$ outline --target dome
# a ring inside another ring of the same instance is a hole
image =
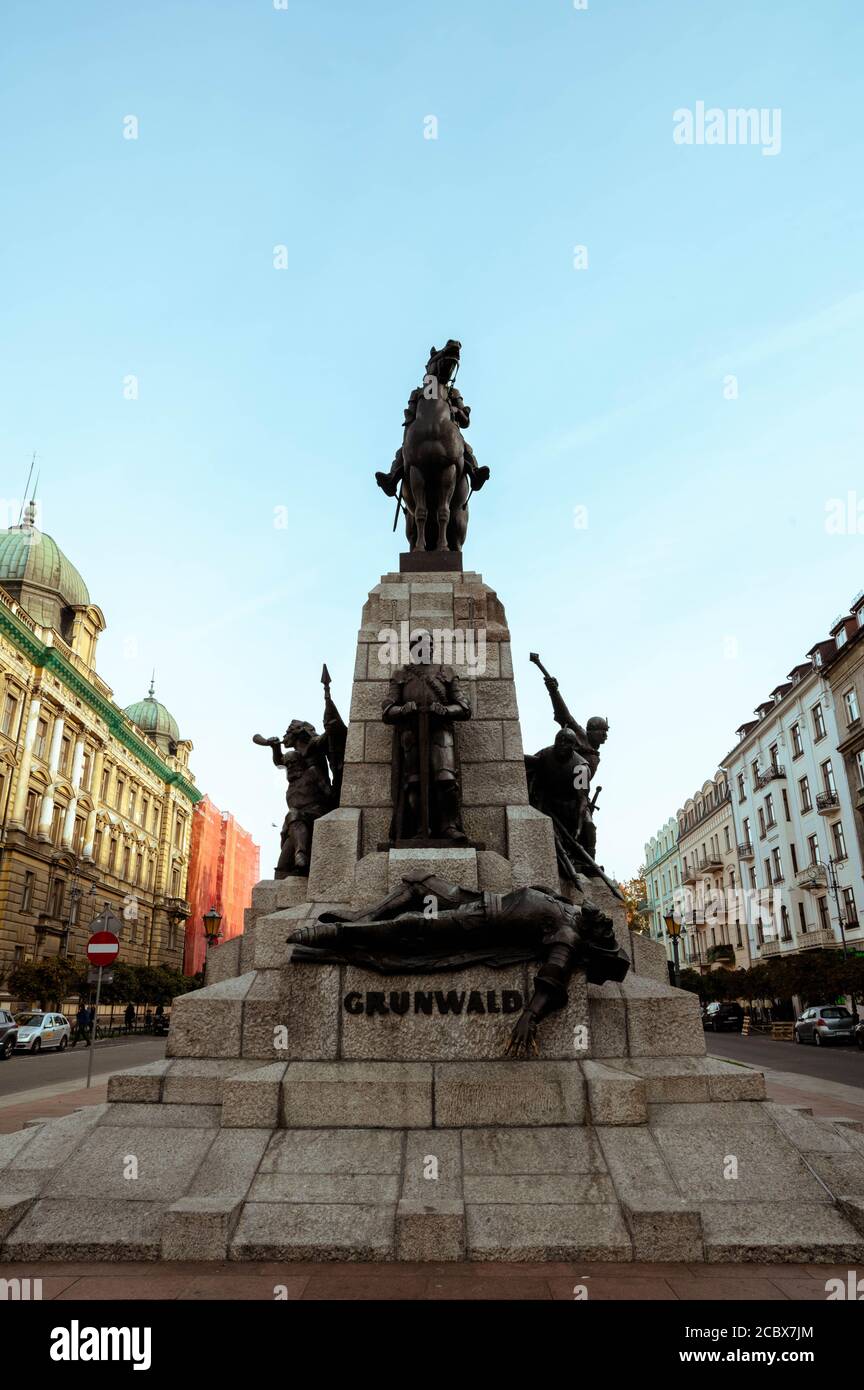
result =
[[[0,532],[0,585],[12,591],[14,596],[31,612],[34,604],[27,599],[38,597],[65,608],[90,606],[90,599],[86,584],[80,574],[53,539],[36,528],[29,518],[24,524]],[[42,615],[34,613],[38,620]]]
[[[152,682],[147,698],[128,706],[124,712],[133,723],[143,732],[154,738],[160,746],[165,747],[171,742],[176,743],[180,741],[180,733],[178,724],[166,707],[154,697],[154,686]]]

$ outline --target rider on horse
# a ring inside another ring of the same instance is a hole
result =
[[[418,401],[432,392],[442,394],[449,404],[451,418],[462,430],[470,425],[470,407],[466,406],[460,393],[451,383],[459,364],[460,342],[450,339],[440,351],[433,346],[427,363],[424,385],[413,390],[404,413],[404,428],[408,428],[415,421]],[[399,447],[388,473],[376,472],[376,482],[388,496],[395,497],[404,473],[403,450]],[[490,476],[490,468],[478,466],[473,451],[467,441],[463,440],[465,469],[474,492],[479,491]]]

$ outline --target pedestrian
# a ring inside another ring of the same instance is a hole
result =
[[[88,1047],[90,1044],[90,1040],[88,1028],[88,1022],[89,1014],[87,1008],[82,1001],[79,1007],[76,1017],[76,1042],[83,1038]]]
[[[135,1021],[135,1009],[131,1002],[127,1004],[127,1005],[124,1015],[124,1022],[127,1033],[131,1032],[133,1029]]]

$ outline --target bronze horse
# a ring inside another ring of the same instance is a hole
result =
[[[465,462],[465,446],[459,425],[460,407],[451,398],[451,383],[459,366],[461,343],[449,339],[442,350],[431,349],[423,387],[413,393],[405,426],[402,450],[404,473],[402,496],[406,518],[406,533],[411,551],[440,550],[461,551],[467,534],[470,485]]]

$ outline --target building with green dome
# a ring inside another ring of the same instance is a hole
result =
[[[91,924],[107,902],[121,922],[121,960],[127,963],[183,966],[184,924],[190,911],[186,895],[193,811],[201,798],[188,767],[191,742],[182,738],[178,723],[151,688],[147,696],[123,710],[96,669],[97,643],[106,623],[100,608],[91,602],[86,582],[55,540],[36,527],[36,507],[30,503],[20,524],[0,532],[0,976],[19,963],[58,954],[83,958]]]

